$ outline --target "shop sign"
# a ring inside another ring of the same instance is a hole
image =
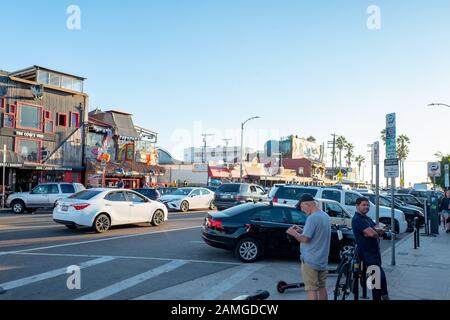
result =
[[[30,138],[44,139],[44,134],[38,133],[29,132],[19,131],[15,131],[15,133],[18,137],[19,136]]]

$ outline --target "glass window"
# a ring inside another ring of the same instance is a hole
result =
[[[41,158],[40,151],[41,143],[37,140],[17,139],[17,141],[16,152],[22,157],[23,161],[34,162],[40,162]]]
[[[101,191],[84,190],[82,191],[81,191],[68,197],[68,198],[72,199],[87,200],[91,199],[101,193]]]
[[[37,186],[32,190],[32,194],[47,194],[48,192],[48,185],[39,185]]]
[[[200,189],[196,189],[189,195],[193,196],[197,196],[201,195]]]
[[[72,82],[73,81],[72,78],[66,76],[62,76],[62,80],[61,87],[64,88],[72,90],[73,87]]]
[[[325,203],[325,212],[331,217],[336,217],[341,218],[346,217],[346,216],[342,207],[335,203]]]
[[[254,186],[250,186],[250,189],[251,193],[257,193],[256,187]]]
[[[44,133],[53,133],[54,131],[54,121],[52,120],[45,119]]]
[[[71,127],[78,128],[79,126],[79,114],[77,113],[71,113]]]
[[[204,195],[209,195],[210,193],[210,191],[206,189],[201,189],[201,194]]]
[[[62,184],[60,185],[62,193],[68,194],[72,194],[75,193],[75,189],[73,185],[69,184]]]
[[[279,193],[278,198],[282,199],[293,200],[299,200],[302,194],[309,194],[313,196],[313,197],[317,194],[317,190],[316,189],[298,188],[281,188],[280,192]]]
[[[345,205],[356,206],[356,202],[359,197],[359,195],[353,193],[347,192],[345,194]]]
[[[14,128],[15,126],[15,115],[13,114],[4,114],[4,118],[3,127],[8,128]]]
[[[170,194],[174,195],[184,195],[186,196],[190,194],[193,189],[189,188],[181,188],[176,190],[172,193]]]
[[[51,85],[60,87],[61,85],[61,76],[57,74],[51,73],[49,73],[49,84]]]
[[[137,203],[141,203],[145,202],[144,198],[132,192],[126,192],[127,197],[130,202]]]
[[[217,191],[219,192],[228,193],[239,193],[240,189],[240,185],[238,184],[224,184],[220,186],[219,187]]]
[[[80,80],[78,80],[74,79],[73,82],[73,89],[74,91],[83,92],[83,82]]]
[[[322,194],[322,198],[332,200],[339,202],[341,201],[341,195],[340,191],[332,190],[324,190]]]
[[[18,113],[19,111],[18,121],[19,119],[18,127],[25,129],[42,130],[41,124],[42,122],[42,111],[40,107],[36,106],[23,104],[19,104],[19,108]]]
[[[48,184],[48,194],[58,194],[59,192],[59,190],[58,185],[54,184],[50,184],[49,186]]]
[[[271,211],[270,215],[271,217],[271,222],[280,223],[288,223],[288,218],[286,214],[286,211],[282,208],[273,208],[269,211]]]
[[[62,114],[58,113],[58,124],[56,125],[61,126],[66,126],[68,125],[67,120],[67,114]]]
[[[251,220],[260,221],[271,221],[271,210],[269,209],[263,209],[255,212],[251,215]],[[242,206],[240,206],[235,207],[238,208]]]
[[[45,71],[39,70],[38,80],[37,82],[41,84],[49,84],[49,72]]]
[[[304,212],[299,210],[289,209],[289,212],[291,216],[290,221],[292,223],[298,225],[304,225],[306,222],[307,216]]]
[[[112,192],[105,196],[105,200],[117,202],[125,202],[127,201],[123,192]]]
[[[261,187],[257,186],[256,189],[258,194],[263,195],[261,194],[265,194],[265,189],[264,191]]]

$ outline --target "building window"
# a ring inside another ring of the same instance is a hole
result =
[[[6,99],[4,98],[0,98],[0,108],[5,108],[6,107],[5,102],[6,104]]]
[[[216,156],[216,152],[214,151],[211,152],[211,157],[215,157]]]
[[[6,112],[8,113],[15,114],[16,112],[16,106],[11,104],[8,104],[6,108]]]
[[[45,120],[44,129],[44,133],[54,133],[54,122],[53,120],[45,119],[44,122]]]
[[[36,163],[40,162],[41,158],[41,141],[39,140],[26,139],[16,138],[16,152],[21,156],[24,161],[31,162],[36,162]]]
[[[3,123],[3,127],[6,128],[14,128],[15,126],[15,116],[14,114],[10,114],[6,113],[4,114]]]
[[[79,113],[73,112],[71,112],[71,127],[78,128],[79,126],[79,115],[80,117]]]
[[[44,111],[44,119],[50,119],[50,114],[51,116],[50,111],[46,110],[44,110]]]
[[[60,126],[66,127],[68,125],[68,121],[67,117],[68,118],[67,114],[61,113],[57,113],[57,125]]]
[[[42,131],[42,107],[33,105],[25,104],[18,104],[18,121],[17,128],[31,130]],[[8,112],[11,113],[13,112]]]

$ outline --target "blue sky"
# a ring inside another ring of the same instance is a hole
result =
[[[357,153],[368,157],[366,145],[378,139],[386,113],[397,112],[399,132],[411,137],[411,151],[406,168],[406,183],[426,179],[426,161],[432,160],[436,151],[450,152],[447,136],[450,110],[443,108],[426,108],[427,104],[434,101],[450,103],[450,37],[450,3],[444,0],[420,1],[403,0],[389,1],[265,1],[259,0],[223,1],[134,1],[56,1],[52,0],[30,1],[25,5],[2,0],[3,47],[0,69],[12,71],[36,64],[87,77],[85,91],[90,95],[90,107],[115,108],[133,113],[137,124],[159,132],[161,145],[181,158],[183,147],[202,144],[200,133],[213,131],[216,135],[209,145],[214,146],[222,143],[221,138],[233,138],[238,145],[240,122],[255,114],[262,118],[251,122],[247,126],[246,145],[261,149],[265,139],[292,134],[303,136],[313,135],[321,142],[328,140],[333,132],[343,135],[356,146]],[[81,30],[66,29],[67,7],[73,3],[81,8]],[[370,4],[381,8],[381,30],[369,30],[365,24],[369,16],[366,11]]]

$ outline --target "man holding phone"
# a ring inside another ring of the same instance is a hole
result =
[[[308,194],[304,194],[300,199],[297,208],[307,214],[308,218],[303,229],[295,225],[288,229],[286,233],[295,238],[300,244],[301,259],[302,263],[301,267],[303,279],[308,296],[308,300],[327,300],[328,296],[326,288],[326,283],[328,260],[330,248],[331,234],[331,225],[329,216],[318,208],[314,198]]]

